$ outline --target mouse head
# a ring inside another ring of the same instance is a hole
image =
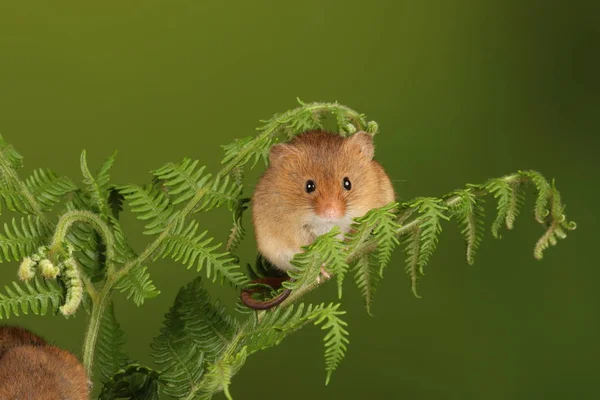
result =
[[[297,136],[286,144],[278,144],[271,147],[269,158],[270,162],[269,169],[273,176],[280,199],[291,212],[298,213],[303,216],[323,221],[336,221],[344,219],[348,221],[372,208],[364,201],[372,196],[371,192],[377,191],[377,179],[372,169],[377,167],[373,163],[374,148],[371,136],[363,131],[346,138],[336,134],[319,131],[312,131]]]

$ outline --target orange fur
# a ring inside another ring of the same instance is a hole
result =
[[[52,400],[89,400],[88,387],[88,380],[84,368],[77,358],[67,351],[47,344],[42,338],[22,328],[2,326],[0,330],[0,400],[16,399],[29,400],[39,399]]]

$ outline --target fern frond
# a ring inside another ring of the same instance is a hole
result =
[[[8,318],[12,314],[18,317],[20,312],[27,315],[30,310],[36,315],[45,315],[50,311],[53,315],[57,312],[64,297],[64,291],[54,280],[42,280],[37,277],[30,281],[22,282],[23,288],[16,282],[12,283],[13,287],[5,286],[6,294],[0,293],[0,319]]]
[[[168,237],[161,248],[157,253],[156,258],[160,255],[164,258],[169,256],[176,261],[183,263],[189,269],[195,266],[197,271],[205,269],[208,277],[214,282],[219,278],[221,282],[226,281],[237,288],[241,287],[247,283],[248,279],[241,271],[240,267],[232,262],[236,261],[228,252],[217,252],[221,244],[213,244],[213,238],[207,238],[207,231],[199,233],[199,224],[193,220],[188,223],[182,222],[174,230],[173,234]]]
[[[20,189],[14,189],[8,184],[2,184],[0,187],[0,199],[6,206],[10,211],[17,212],[25,214],[33,214],[33,211],[30,205],[26,199],[21,193]]]
[[[373,253],[367,253],[358,258],[352,268],[357,286],[363,296],[368,314],[372,316],[371,309],[377,288],[377,284],[381,278],[380,271],[381,270],[379,262]]]
[[[117,152],[116,151],[103,163],[98,172],[96,177],[91,173],[87,164],[87,155],[85,150],[83,150],[80,157],[80,161],[81,171],[83,175],[87,193],[89,194],[93,206],[102,216],[109,216],[108,200],[109,194],[109,188],[108,183],[110,179],[109,171],[115,160]]]
[[[509,230],[513,229],[515,220],[518,215],[519,215],[520,209],[524,201],[524,195],[521,183],[518,179],[511,182],[511,193],[510,197],[509,206],[506,213],[506,221],[505,219],[507,229]]]
[[[239,327],[237,321],[227,314],[226,310],[218,301],[213,302],[207,292],[202,286],[201,278],[196,278],[186,286],[181,288],[173,305],[165,317],[164,325],[159,336],[155,338],[152,345],[155,361],[163,367],[163,378],[167,386],[166,392],[170,395],[176,397],[182,397],[198,390],[200,380],[203,373],[203,362],[213,362],[223,355],[224,351],[230,346],[234,336]]]
[[[341,297],[342,293],[342,283],[345,275],[349,268],[345,260],[344,251],[344,244],[339,238],[340,232],[339,227],[335,226],[331,231],[316,238],[310,245],[302,247],[302,251],[294,256],[291,262],[295,269],[287,272],[294,280],[283,282],[283,286],[289,289],[297,289],[315,282],[320,273],[320,267],[324,266],[327,271],[338,276],[338,296]]]
[[[235,204],[232,215],[233,217],[233,225],[230,231],[226,247],[226,250],[231,253],[234,253],[237,249],[243,238],[245,234],[245,229],[242,222],[243,214],[248,208],[248,203],[250,202],[250,198],[239,198]]]
[[[509,182],[503,178],[496,178],[488,181],[483,187],[496,198],[498,202],[497,209],[497,216],[492,224],[491,231],[495,238],[500,238],[499,230],[506,220],[507,214],[511,204],[512,194],[512,188]]]
[[[442,230],[441,225],[441,220],[448,220],[449,218],[445,213],[448,208],[442,200],[434,198],[418,198],[409,205],[418,211],[422,222],[419,224],[420,234],[420,248],[418,258],[418,265],[420,274],[423,274],[424,267],[427,265],[437,245],[439,232],[440,234]]]
[[[152,172],[156,177],[161,180],[168,189],[169,194],[174,196],[173,204],[179,204],[192,198],[198,190],[204,187],[211,177],[211,174],[204,174],[206,167],[204,166],[197,168],[199,161],[186,158],[178,164],[170,163]]]
[[[421,245],[421,230],[418,226],[408,234],[405,240],[406,245],[405,252],[407,256],[405,270],[409,275],[411,279],[411,289],[416,298],[420,298],[417,291],[418,280],[420,273],[419,264]]]
[[[113,218],[118,220],[120,213],[123,209],[124,197],[115,186],[111,186],[108,190],[108,204],[112,213]]]
[[[65,195],[77,189],[77,188],[67,177],[59,177],[52,171],[48,169],[35,169],[32,174],[25,182],[31,193],[39,203],[44,211],[48,211],[53,206],[62,200]]]
[[[297,305],[293,305],[283,308],[276,308],[269,312],[264,314],[261,320],[254,318],[251,326],[247,327],[238,342],[238,351],[247,347],[248,355],[278,345],[287,336],[303,327],[309,320],[313,314],[322,308],[319,306],[315,306],[311,304],[307,306],[301,303]]]
[[[160,378],[159,372],[138,364],[130,364],[119,370],[106,381],[102,391],[99,396],[99,400],[114,400],[118,399],[139,400],[159,400],[159,389],[158,385]]]
[[[5,142],[2,136],[0,134],[0,173],[3,178],[7,169],[16,170],[23,166],[23,157],[15,150],[13,146]]]
[[[37,249],[48,241],[51,233],[43,223],[36,217],[30,215],[21,218],[20,222],[13,218],[10,226],[4,222],[4,234],[0,234],[0,262],[5,261],[18,261],[34,253]]]
[[[137,218],[143,221],[148,221],[145,227],[144,234],[149,235],[157,234],[163,231],[171,220],[177,213],[174,211],[173,206],[168,196],[161,190],[152,185],[145,187],[140,187],[136,185],[127,185],[119,188],[120,193],[128,200],[133,212],[138,214]]]
[[[470,190],[460,190],[452,193],[451,196],[457,196],[461,199],[451,207],[452,214],[458,221],[462,228],[461,231],[466,242],[466,257],[468,265],[473,265],[474,261],[474,255],[481,242],[483,236],[484,210],[482,204],[483,200],[479,198]],[[511,204],[507,213],[507,224],[509,213],[514,220],[518,212],[518,198],[516,194],[513,200],[511,197]]]
[[[349,342],[348,337],[349,333],[346,329],[347,323],[340,319],[339,316],[345,314],[345,311],[338,311],[340,304],[330,304],[326,307],[323,307],[320,312],[312,317],[315,325],[319,325],[325,321],[321,329],[329,331],[324,338],[326,370],[327,374],[326,381],[326,386],[329,382],[332,374],[338,366],[345,354]]]
[[[211,362],[223,353],[232,340],[239,327],[237,321],[228,314],[224,306],[218,301],[212,301],[207,291],[203,288],[201,278],[197,277],[187,285],[181,288],[171,309],[165,319],[165,325],[156,341],[158,348],[171,338],[179,338],[191,345],[198,347],[200,351],[204,353],[205,360]]]
[[[116,284],[115,288],[126,295],[127,299],[133,298],[134,303],[138,306],[142,305],[146,299],[154,298],[160,294],[160,291],[156,289],[145,266],[138,265],[130,270],[127,274],[124,274]]]
[[[208,187],[207,191],[200,202],[193,208],[193,214],[202,211],[208,211],[214,208],[220,207],[225,204],[227,204],[228,208],[232,209],[242,192],[243,186],[235,184],[235,180],[231,179],[229,175],[227,175],[223,178],[217,176]]]
[[[231,383],[231,379],[245,363],[247,356],[246,348],[243,348],[239,353],[225,357],[208,366],[205,376],[201,383],[200,389],[197,394],[203,399],[207,399],[211,398],[213,394],[223,391],[224,395],[228,400],[232,400],[232,397],[229,391],[229,387]]]
[[[102,318],[98,335],[98,340],[96,348],[97,364],[103,378],[107,380],[113,376],[123,365],[127,361],[127,357],[123,349],[125,343],[124,332],[121,328],[115,317],[113,303],[111,303],[106,309]]]
[[[537,242],[534,248],[534,257],[540,261],[543,257],[543,252],[551,245],[556,246],[558,239],[565,239],[567,235],[566,231],[576,229],[576,223],[568,221],[564,212],[565,208],[561,201],[560,195],[553,182],[549,192],[547,201],[550,205],[549,218],[545,218],[550,220],[547,224],[547,228],[545,232]]]
[[[550,211],[548,209],[548,203],[553,193],[553,189],[550,184],[538,171],[520,171],[519,174],[528,178],[533,182],[538,192],[535,204],[534,212],[535,218],[538,223],[543,224]]]
[[[224,158],[220,163],[230,165],[232,170],[236,167],[244,165],[254,158],[253,167],[262,159],[266,160],[268,157],[268,153],[271,143],[272,143],[270,138],[255,138],[250,136],[239,139],[235,139],[231,144],[221,146],[225,153]]]

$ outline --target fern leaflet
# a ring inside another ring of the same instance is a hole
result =
[[[19,261],[25,257],[30,255],[36,251],[41,246],[47,242],[51,233],[42,223],[39,218],[30,215],[22,217],[19,224],[13,217],[10,227],[6,222],[4,225],[4,234],[0,234],[0,262],[5,261]]]
[[[133,212],[138,214],[137,218],[144,221],[148,221],[145,227],[144,235],[152,235],[160,233],[164,230],[172,218],[177,214],[174,210],[171,202],[167,195],[161,190],[152,185],[145,187],[140,187],[136,185],[128,185],[119,188],[120,193],[128,200]]]
[[[160,377],[158,372],[139,364],[130,364],[119,370],[105,382],[103,389],[99,396],[99,400],[114,400],[118,399],[139,400],[159,400],[159,389],[158,384]]]
[[[53,206],[63,199],[65,195],[77,189],[77,188],[67,177],[58,177],[50,169],[36,169],[30,177],[25,182],[31,193],[39,203],[44,211],[48,211]]]
[[[128,274],[123,275],[115,287],[126,295],[127,299],[133,298],[134,303],[138,306],[142,305],[146,299],[154,298],[160,294],[151,280],[148,272],[146,271],[147,267],[139,265],[130,270]]]
[[[5,286],[6,294],[0,293],[0,319],[7,318],[12,314],[18,317],[20,312],[27,315],[30,309],[35,315],[46,315],[49,310],[52,314],[56,313],[64,297],[64,292],[54,280],[42,280],[36,277],[33,280],[24,282],[24,288],[20,286],[17,282],[12,282],[13,288]]]
[[[123,350],[124,342],[125,344],[124,332],[121,328],[115,317],[114,310],[114,305],[111,303],[106,309],[101,321],[96,350],[97,359],[97,363],[102,376],[106,380],[112,377],[123,365],[127,361],[127,357]]]
[[[197,272],[205,267],[208,279],[212,277],[213,283],[219,278],[221,282],[226,281],[235,287],[241,287],[247,283],[248,279],[241,271],[238,265],[234,264],[235,259],[228,252],[216,252],[222,244],[213,244],[213,238],[206,238],[207,231],[198,234],[199,224],[193,220],[189,223],[181,222],[174,230],[173,234],[168,237],[165,241],[163,247],[157,252],[157,256],[161,254],[163,258],[169,256],[176,261],[180,261],[189,268],[196,266]]]
[[[484,201],[480,199],[471,191],[467,190],[459,190],[451,194],[451,196],[457,196],[461,199],[455,205],[451,207],[453,213],[462,227],[461,232],[465,239],[467,247],[466,252],[466,257],[468,264],[473,265],[474,261],[474,255],[476,250],[480,245],[483,234],[484,210],[481,204]],[[514,207],[511,215],[516,217],[517,211]],[[514,205],[516,207],[517,203],[515,201]]]

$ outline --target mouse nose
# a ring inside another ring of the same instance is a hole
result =
[[[327,218],[340,218],[343,216],[344,212],[343,206],[339,202],[331,201],[327,201],[323,206],[320,213],[322,217]]]

